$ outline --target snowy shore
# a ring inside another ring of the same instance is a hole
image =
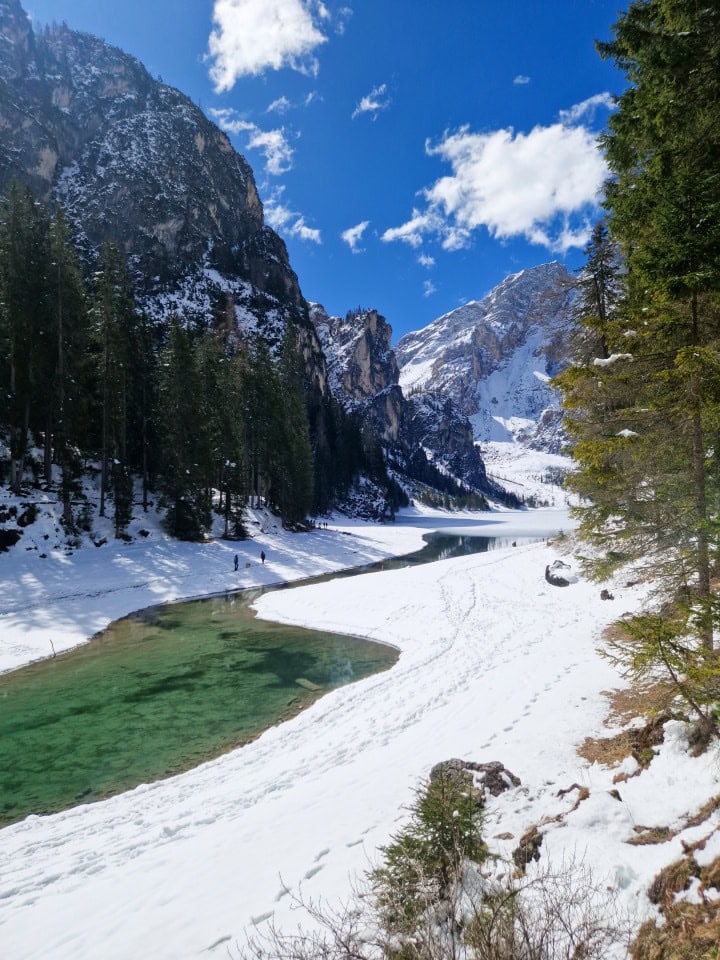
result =
[[[142,786],[124,795],[48,817],[31,817],[0,832],[0,941],[3,960],[119,960],[233,956],[249,930],[273,917],[280,926],[296,926],[287,889],[332,901],[349,895],[353,876],[367,868],[402,819],[414,787],[435,762],[452,757],[502,761],[523,783],[490,803],[487,833],[492,850],[507,856],[525,829],[546,817],[564,815],[546,830],[542,857],[579,856],[632,909],[647,910],[644,891],[659,867],[681,855],[681,842],[707,834],[717,819],[683,831],[665,845],[629,846],[634,826],[673,825],[718,790],[718,756],[687,758],[680,724],[673,724],[649,771],[620,785],[621,801],[611,796],[613,770],[586,763],[575,751],[585,736],[602,733],[607,704],[602,692],[623,683],[596,651],[602,627],[642,602],[641,588],[615,588],[615,600],[602,601],[598,586],[582,581],[562,590],[547,585],[543,573],[558,553],[541,543],[403,569],[266,594],[256,604],[262,617],[375,638],[398,646],[402,655],[394,669],[333,692],[251,744],[178,777]],[[412,516],[393,526],[354,525],[292,536],[272,531],[247,544],[181,545],[167,541],[103,547],[103,559],[87,549],[42,560],[30,554],[8,565],[0,587],[0,667],[8,669],[47,653],[50,637],[58,651],[83,641],[111,620],[150,603],[320,573],[418,549],[428,529],[468,526],[471,518],[448,521]],[[506,536],[522,536],[524,522],[541,523],[540,514],[493,514],[507,523]],[[577,782],[591,793],[574,812],[575,792],[559,799],[557,793]],[[240,555],[240,570],[233,573],[233,553]],[[261,548],[269,555],[265,567],[258,561]]]

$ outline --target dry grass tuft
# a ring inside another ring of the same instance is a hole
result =
[[[626,729],[612,737],[599,738],[587,737],[576,752],[591,763],[600,763],[609,767],[617,766],[629,756],[634,756],[642,769],[649,765],[653,757],[652,747],[662,744],[662,726],[670,716],[669,710],[676,694],[674,686],[666,681],[657,681],[650,683],[636,684],[628,688],[602,692],[608,701],[608,712],[605,722],[606,726],[624,727],[639,717],[650,718],[643,727]],[[605,629],[604,638],[608,641],[619,628],[614,624]],[[626,774],[619,774],[613,782],[621,782],[629,778]]]
[[[629,951],[633,960],[720,960],[720,903],[692,904],[682,901],[670,908],[666,913],[666,922],[660,928],[655,920],[647,921],[641,928]]]
[[[716,810],[720,809],[720,795],[715,795],[708,800],[700,809],[697,813],[688,818],[685,825],[686,828],[697,827],[706,821]]]
[[[640,826],[635,826],[636,835],[626,842],[631,845],[652,845],[665,843],[673,838],[676,834],[668,827],[663,826],[661,827],[647,828]]]
[[[639,717],[652,718],[668,712],[677,694],[676,688],[669,681],[662,680],[640,684],[635,684],[629,688],[604,691],[609,703],[606,726],[622,726]],[[618,630],[615,624],[606,629],[604,636],[607,640],[609,632]]]
[[[654,756],[653,748],[663,742],[663,727],[669,718],[668,714],[660,714],[642,727],[626,729],[612,738],[586,738],[577,751],[579,755],[590,762],[599,762],[611,767],[617,765],[629,756],[633,756],[641,768],[648,768]]]
[[[671,902],[674,896],[687,888],[692,878],[699,875],[699,868],[693,857],[685,857],[662,869],[653,880],[648,892],[648,896],[652,903],[663,906]]]
[[[617,766],[632,754],[632,745],[628,732],[623,732],[613,737],[605,738],[597,738],[587,737],[579,747],[577,751],[578,755],[591,763],[599,763],[609,767]]]
[[[706,896],[706,890],[720,891],[720,858],[701,869],[690,854],[658,873],[648,893],[650,899],[659,906],[663,921],[652,919],[643,924],[630,948],[631,960],[720,960],[720,898]],[[701,885],[699,889],[700,903],[691,903],[682,899],[675,901],[675,894],[686,888],[693,877],[699,877]],[[706,842],[706,838],[694,846],[696,850]]]
[[[720,857],[701,869],[700,874],[700,881],[705,889],[713,888],[720,892]]]

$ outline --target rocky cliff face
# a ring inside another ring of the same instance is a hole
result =
[[[410,447],[424,451],[430,462],[449,475],[457,478],[468,487],[487,493],[497,494],[489,485],[484,464],[478,448],[475,444],[471,425],[452,399],[441,394],[429,392],[420,392],[407,398],[404,422],[404,436]]]
[[[370,423],[383,442],[394,464],[407,478],[431,482],[432,467],[474,490],[488,491],[484,466],[474,442],[470,424],[452,399],[432,392],[420,392],[407,399],[398,383],[399,371],[394,351],[391,347],[392,328],[376,310],[350,312],[343,318],[329,316],[320,304],[310,306],[310,316],[315,325],[327,359],[329,379],[333,394],[349,410],[356,412],[365,423]]]
[[[333,395],[341,401],[346,409],[361,413],[363,418],[372,420],[379,436],[386,442],[394,443],[399,440],[404,407],[404,399],[398,383],[399,372],[394,353],[390,346],[392,331],[385,318],[375,310],[350,312],[343,318],[328,315],[320,304],[310,304],[310,317],[317,332],[327,360],[329,382]]]
[[[251,167],[232,147],[228,139],[185,95],[153,78],[136,59],[94,37],[57,26],[36,34],[17,0],[0,0],[0,194],[14,177],[29,185],[42,201],[60,201],[74,227],[76,238],[90,263],[103,241],[112,241],[127,255],[144,307],[160,321],[171,310],[202,326],[234,319],[240,331],[261,333],[274,347],[280,343],[288,320],[302,328],[303,346],[314,380],[324,389],[325,371],[321,352],[283,242],[265,223]]]
[[[557,453],[563,439],[558,410],[559,398],[548,382],[567,363],[566,346],[575,291],[574,279],[560,263],[550,263],[510,276],[481,301],[473,301],[441,317],[422,330],[404,336],[395,348],[401,371],[400,382],[406,393],[429,390],[453,399],[471,423],[476,441],[515,440]]]

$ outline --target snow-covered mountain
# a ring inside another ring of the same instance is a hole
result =
[[[101,245],[110,240],[127,255],[141,307],[161,325],[172,313],[201,328],[235,323],[240,332],[257,332],[277,351],[289,321],[300,329],[310,377],[324,390],[324,361],[282,239],[266,225],[252,169],[231,145],[229,139],[186,95],[156,79],[135,58],[93,36],[58,25],[36,31],[18,0],[0,0],[0,195],[14,178],[30,186],[40,201],[63,205],[89,270]]]
[[[501,492],[490,485],[468,420],[452,397],[434,389],[416,391],[407,397],[399,385],[399,370],[394,350],[391,346],[392,330],[385,318],[375,310],[350,311],[345,317],[329,316],[321,304],[311,304],[310,313],[326,357],[329,383],[334,397],[372,429],[383,445],[390,462],[401,478],[442,489],[458,484],[466,490],[499,496]]]
[[[472,301],[439,318],[423,329],[403,336],[394,350],[400,367],[400,383],[407,397],[418,391],[434,391],[452,399],[470,420],[477,441],[520,441],[556,452],[562,441],[558,396],[548,382],[567,362],[568,333],[576,281],[563,265],[552,262],[509,276],[481,301]]]

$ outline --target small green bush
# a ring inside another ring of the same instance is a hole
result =
[[[411,809],[411,820],[387,847],[382,848],[384,863],[371,873],[371,883],[384,926],[391,933],[410,934],[424,911],[446,898],[453,884],[459,880],[465,859],[480,863],[487,857],[488,851],[482,837],[483,812],[468,778],[454,773],[445,773],[419,789]]]

